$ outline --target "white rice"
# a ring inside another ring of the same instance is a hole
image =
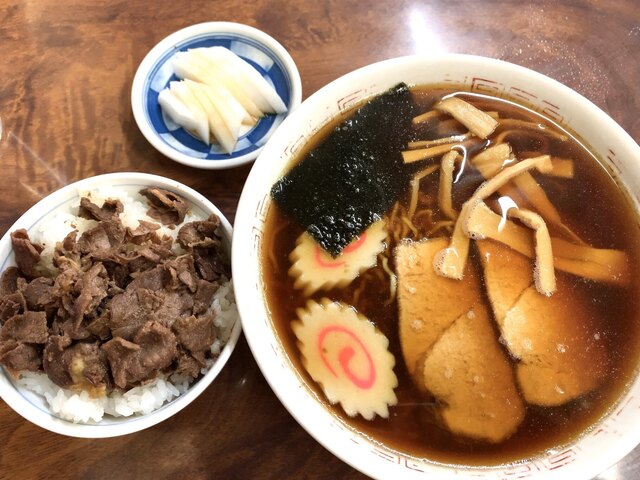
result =
[[[148,414],[187,391],[193,379],[174,374],[169,378],[164,377],[156,379],[152,382],[132,389],[124,393],[115,392],[98,398],[93,398],[85,391],[77,392],[59,387],[50,380],[45,373],[22,372],[16,384],[43,397],[52,413],[57,417],[77,423],[100,422],[105,415],[116,417],[126,417],[137,414]],[[97,222],[80,218],[70,212],[59,212],[43,221],[36,230],[29,233],[32,241],[42,244],[44,249],[41,255],[42,260],[53,272],[52,257],[56,243],[63,240],[68,233],[75,229],[81,233],[95,226]],[[213,359],[209,360],[206,367],[200,373],[205,374],[213,364],[231,335],[233,327],[238,318],[238,313],[231,281],[227,280],[221,284],[214,297],[212,308],[216,314],[214,322],[217,332],[217,338],[211,346]],[[87,196],[100,207],[107,198],[117,198],[123,203],[124,211],[120,216],[123,226],[135,229],[139,224],[138,219],[158,223],[146,214],[147,208],[146,199],[139,194],[131,195],[124,191],[111,187],[103,187],[89,192],[79,192],[80,196]],[[172,229],[162,226],[158,233],[176,237],[179,228]],[[183,223],[201,219],[189,211]],[[76,212],[80,201],[70,207],[71,211]],[[174,246],[175,253],[182,253],[180,246]]]

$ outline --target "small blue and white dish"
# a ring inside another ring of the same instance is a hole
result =
[[[142,133],[151,144],[164,155],[182,164],[202,169],[221,169],[239,166],[254,160],[258,155],[269,138],[286,116],[301,103],[301,79],[295,63],[283,46],[267,34],[255,28],[231,22],[208,22],[187,27],[168,36],[151,49],[140,64],[133,81],[131,99],[134,117]],[[229,154],[222,151],[217,144],[208,145],[180,127],[164,114],[158,103],[158,95],[171,81],[178,80],[174,73],[170,60],[176,52],[194,48],[224,46],[248,62],[272,85],[287,107],[287,112],[278,115],[270,114],[264,117],[253,127],[241,135],[234,151]]]

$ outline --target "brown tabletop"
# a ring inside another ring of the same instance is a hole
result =
[[[636,141],[640,141],[640,6],[637,0],[557,0],[528,2],[520,0],[347,1],[257,0],[246,2],[228,0],[167,2],[83,0],[0,0],[0,198],[0,226],[3,234],[30,205],[63,185],[97,174],[121,171],[142,171],[170,177],[193,187],[214,202],[232,222],[237,202],[250,167],[221,171],[196,170],[173,162],[152,149],[138,129],[131,113],[130,92],[134,72],[149,49],[168,34],[189,25],[214,20],[239,22],[261,28],[281,42],[296,61],[302,78],[303,99],[327,83],[356,68],[388,58],[417,53],[460,52],[499,58],[542,72],[581,93],[613,117]],[[117,439],[89,440],[63,437],[32,425],[0,401],[0,478],[274,478],[365,478],[324,449],[292,419],[265,382],[243,337],[218,379],[193,403],[171,419],[147,430]],[[640,447],[617,466],[596,478],[603,480],[628,480],[640,478]]]

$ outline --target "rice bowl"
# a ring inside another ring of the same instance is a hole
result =
[[[212,359],[202,371],[202,375],[191,384],[185,378],[161,376],[150,383],[104,398],[90,398],[86,392],[65,391],[49,380],[46,375],[29,373],[15,381],[4,368],[0,380],[2,384],[2,398],[21,415],[42,427],[58,433],[81,437],[110,437],[137,431],[162,421],[186,406],[212,382],[228,359],[237,341],[240,331],[240,324],[236,319],[232,284],[228,282],[218,289],[211,307],[216,313],[217,340],[211,346]],[[51,253],[52,245],[75,226],[80,230],[86,227],[70,213],[78,204],[80,195],[88,191],[100,192],[97,196],[113,196],[114,190],[126,192],[129,199],[125,200],[125,212],[132,210],[136,212],[133,217],[143,218],[144,209],[129,200],[136,192],[146,187],[155,186],[174,192],[186,200],[189,210],[187,218],[206,218],[213,213],[221,219],[218,231],[222,241],[222,249],[228,254],[230,250],[231,227],[219,210],[200,194],[177,182],[153,175],[133,173],[118,173],[89,178],[65,187],[42,200],[21,217],[8,231],[25,228],[35,241],[42,240],[45,233],[48,241],[43,252],[44,257]],[[2,271],[16,263],[8,232],[0,242],[0,263]]]

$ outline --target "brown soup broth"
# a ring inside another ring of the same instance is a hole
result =
[[[264,281],[268,306],[274,326],[291,361],[308,386],[344,423],[392,449],[413,456],[446,463],[474,465],[498,464],[531,457],[547,449],[567,443],[586,430],[611,409],[635,375],[639,353],[640,281],[633,275],[632,285],[626,288],[611,286],[567,275],[577,288],[586,290],[592,300],[589,307],[605,321],[606,330],[599,333],[608,346],[610,371],[602,385],[595,391],[563,406],[550,408],[527,405],[526,418],[512,436],[497,444],[475,441],[452,434],[438,423],[434,401],[416,390],[405,368],[398,335],[398,306],[396,301],[384,303],[389,297],[389,281],[379,265],[363,274],[346,288],[317,292],[310,297],[315,300],[326,297],[348,303],[370,319],[389,339],[389,347],[396,359],[395,372],[400,383],[396,391],[398,405],[391,407],[389,419],[376,418],[372,421],[346,416],[340,405],[332,406],[327,403],[320,388],[304,370],[290,322],[297,318],[296,309],[304,306],[308,299],[294,288],[288,273],[290,262],[288,258],[302,229],[279,211],[273,201],[268,213],[262,249]],[[628,252],[632,266],[640,260],[640,237],[636,212],[602,164],[575,138],[563,142],[538,135],[514,135],[505,138],[517,156],[540,152],[574,160],[575,176],[572,180],[534,175],[560,213],[564,223],[591,245],[601,248],[615,248]],[[504,100],[460,92],[461,96],[483,110],[499,112],[501,118],[515,118],[553,126],[551,122],[531,110]],[[453,188],[454,206],[458,209],[483,180],[478,173],[468,168]],[[435,220],[445,218],[437,212],[438,177],[435,173],[421,182],[420,205],[435,209]],[[425,112],[442,96],[457,91],[438,88],[413,89],[415,99]],[[341,121],[348,117],[348,112],[321,130],[294,160],[299,161]],[[422,128],[415,131],[417,141],[438,138],[461,132]],[[470,261],[479,263],[472,250]]]

